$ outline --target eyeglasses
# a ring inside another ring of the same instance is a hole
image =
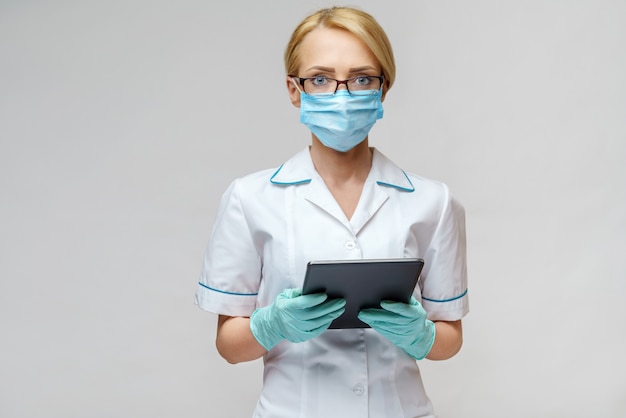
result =
[[[314,95],[323,94],[334,95],[338,89],[339,85],[344,84],[347,89],[349,94],[358,95],[365,95],[378,92],[381,88],[385,77],[381,76],[360,76],[351,78],[344,80],[339,80],[332,78],[323,76],[307,77],[300,77],[290,76],[299,83],[305,93]]]

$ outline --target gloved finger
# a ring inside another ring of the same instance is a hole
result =
[[[307,309],[302,309],[292,313],[293,316],[301,320],[310,320],[316,318],[322,317],[340,310],[344,310],[346,303],[345,299],[341,298],[336,298],[338,299],[328,300],[318,305],[311,307]]]
[[[308,309],[321,304],[326,301],[328,297],[325,293],[317,293],[315,294],[300,295],[290,299],[289,299],[291,307],[294,309],[302,310],[303,309]]]
[[[417,318],[426,317],[426,312],[418,301],[413,298],[409,304],[400,302],[390,301],[381,301],[381,307],[387,311],[389,311],[405,317]]]
[[[359,312],[358,317],[360,319],[364,322],[370,325],[373,323],[384,323],[392,325],[404,325],[409,324],[414,321],[415,318],[408,316],[400,315],[394,312],[388,310],[375,308],[371,308],[369,309],[364,309]]]
[[[367,324],[374,330],[389,340],[394,341],[405,337],[407,333],[407,329],[405,325],[399,326],[397,324],[381,321],[368,320],[367,315],[362,315],[359,313],[358,317]]]
[[[376,313],[370,311],[366,311],[362,310],[357,315],[358,319],[367,324],[371,327],[374,328],[380,321],[380,316]]]
[[[342,315],[345,311],[345,307],[341,307],[333,311],[329,312],[324,315],[314,317],[306,320],[302,320],[294,318],[286,324],[299,333],[308,333],[312,332],[317,329],[323,329],[328,328],[333,320]]]
[[[316,337],[320,335],[328,329],[331,323],[334,318],[329,318],[328,320],[320,324],[316,327],[314,327],[305,331],[301,330],[293,334],[292,338],[290,340],[293,342],[303,342],[308,340],[311,338]]]
[[[309,335],[312,337],[315,337],[320,335],[328,329],[335,318],[331,317],[329,321],[322,324],[320,326],[309,331]],[[337,315],[337,316],[341,315],[342,312]]]
[[[286,288],[288,289],[284,289],[282,293],[281,291],[281,296],[286,297],[284,298],[292,299],[302,295],[302,289],[300,288]]]
[[[301,307],[306,308],[310,306],[314,306],[321,303],[328,298],[325,293],[319,293],[303,295],[301,288],[287,288],[282,291],[277,298],[278,299],[287,300],[292,301],[292,306],[295,308]]]
[[[309,330],[314,329],[325,326],[328,327],[332,321],[340,316],[345,312],[345,309],[342,305],[342,307],[327,313],[323,315],[312,318],[306,321],[302,322],[307,324],[306,325]]]

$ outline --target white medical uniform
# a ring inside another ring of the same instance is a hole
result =
[[[313,260],[420,257],[426,261],[415,296],[423,305],[430,320],[460,320],[468,311],[464,210],[451,196],[445,184],[406,173],[374,148],[373,163],[352,219],[347,219],[314,167],[307,147],[277,169],[262,171],[235,180],[224,194],[206,253],[195,302],[204,310],[228,316],[250,316],[255,308],[271,304],[277,295],[286,288],[302,287],[307,261]],[[368,329],[330,330],[304,343],[281,342],[264,356],[264,386],[254,413],[254,418],[357,418],[434,417],[432,406],[424,390],[417,362],[375,331]]]

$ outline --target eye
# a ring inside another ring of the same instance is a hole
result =
[[[361,77],[356,77],[353,82],[355,85],[360,86],[369,86],[372,82],[372,78],[367,76],[363,76]]]
[[[318,76],[310,79],[311,83],[316,87],[320,87],[324,86],[328,83],[328,79],[326,77],[322,76]]]

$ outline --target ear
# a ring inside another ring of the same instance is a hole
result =
[[[383,89],[381,97],[381,101],[382,103],[385,99],[387,92],[389,89],[389,82],[386,80],[384,80]]]
[[[287,76],[286,79],[286,84],[288,91],[289,97],[292,104],[296,107],[300,108],[300,92],[296,85],[296,83],[291,77]]]

